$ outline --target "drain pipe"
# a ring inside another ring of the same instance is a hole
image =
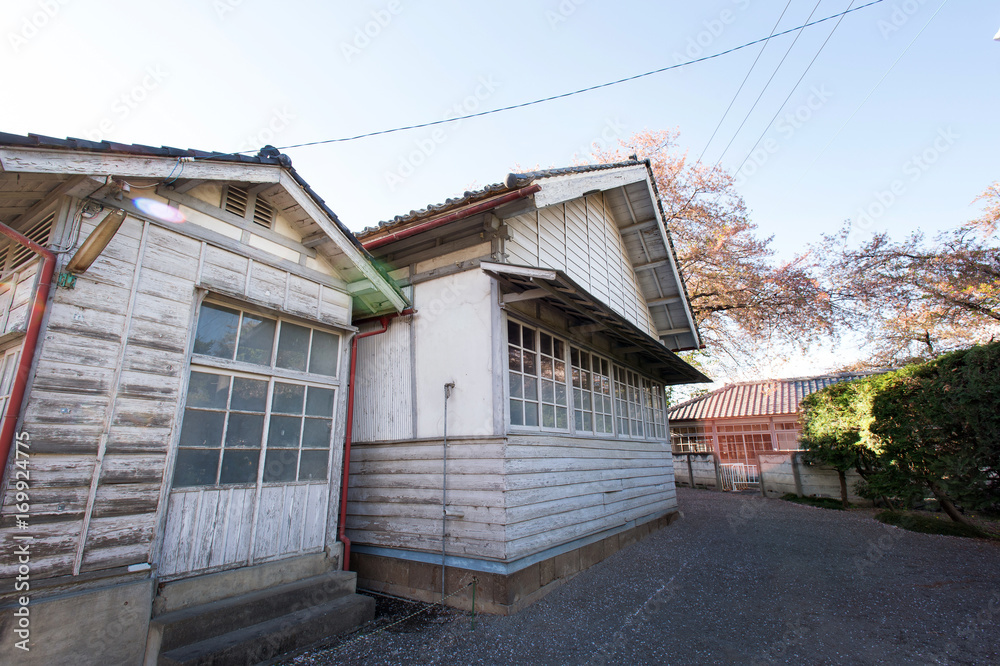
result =
[[[445,599],[445,582],[446,540],[447,518],[449,514],[447,508],[447,468],[448,452],[447,448],[448,400],[452,390],[455,386],[454,382],[444,383],[444,411],[443,438],[443,467],[442,490],[442,532],[441,555],[441,584],[442,606]]]
[[[38,282],[32,299],[19,362],[0,430],[0,487],[2,487],[12,442],[14,438],[16,427],[36,348],[56,262],[55,255],[38,244],[4,224],[0,224],[0,234],[8,237],[41,257],[41,261],[38,270]]]
[[[338,538],[344,545],[343,563],[342,570],[349,571],[349,565],[351,542],[346,535],[346,522],[350,459],[350,452],[352,440],[355,391],[355,381],[357,357],[357,343],[359,339],[381,334],[386,332],[392,319],[403,316],[415,314],[416,310],[411,307],[399,312],[378,317],[383,328],[363,333],[355,334],[352,338],[351,346],[347,411],[345,429],[345,441],[342,476],[342,486],[339,515]],[[367,320],[362,320],[354,323],[362,323]]]

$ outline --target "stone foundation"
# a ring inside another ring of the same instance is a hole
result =
[[[581,547],[532,564],[508,574],[493,573],[448,566],[445,575],[445,591],[450,596],[446,601],[447,605],[466,610],[472,609],[473,587],[468,585],[475,579],[475,611],[503,615],[513,614],[533,603],[574,576],[675,521],[680,515],[675,511],[650,521]],[[441,565],[363,553],[351,553],[351,569],[358,573],[358,588],[426,602],[436,602],[441,600]]]

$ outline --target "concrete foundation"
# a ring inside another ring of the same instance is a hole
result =
[[[466,610],[472,610],[473,589],[469,584],[475,579],[475,611],[503,615],[513,614],[533,603],[576,575],[673,522],[680,516],[677,512],[670,512],[660,517],[581,547],[534,563],[508,574],[500,574],[448,566],[445,573],[445,595],[452,595],[446,601],[447,605]],[[358,588],[426,602],[436,602],[441,600],[441,565],[365,553],[352,553],[351,568],[358,572]]]

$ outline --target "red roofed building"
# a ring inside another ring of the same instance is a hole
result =
[[[874,373],[842,373],[813,377],[767,380],[729,384],[719,389],[676,405],[668,410],[673,453],[690,452],[715,452],[721,463],[740,463],[757,465],[756,452],[799,449],[800,419],[800,402],[803,397],[833,384],[873,374]]]

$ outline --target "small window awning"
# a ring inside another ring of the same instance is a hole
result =
[[[616,352],[635,356],[636,366],[668,385],[712,382],[710,379],[642,330],[598,299],[560,270],[486,262],[481,262],[480,269],[498,280],[502,288],[502,304],[539,298],[568,316],[580,326],[590,331],[603,333],[619,344]]]

